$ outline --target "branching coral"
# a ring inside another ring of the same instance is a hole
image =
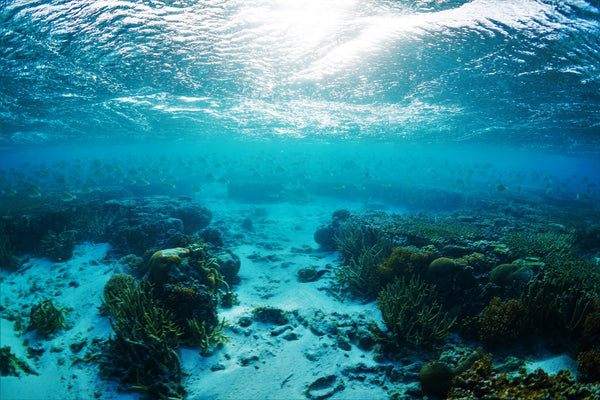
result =
[[[30,313],[30,321],[28,329],[37,331],[37,333],[43,336],[48,336],[64,325],[64,320],[63,309],[59,306],[55,305],[51,299],[41,301],[32,307]]]
[[[534,326],[542,332],[548,330],[570,335],[574,338],[581,338],[585,328],[584,324],[588,316],[598,312],[598,302],[597,293],[587,288],[584,283],[577,279],[572,279],[566,276],[556,277],[546,274],[539,274],[528,282],[521,299]]]
[[[177,284],[166,284],[160,297],[160,301],[168,310],[172,311],[175,322],[180,329],[182,333],[181,339],[186,343],[194,345],[201,345],[203,352],[213,345],[217,344],[225,337],[221,335],[221,330],[225,325],[225,321],[219,322],[217,314],[217,295],[203,285],[195,283],[179,283]]]
[[[433,286],[428,284],[417,277],[408,280],[401,280],[389,285],[378,294],[377,305],[382,314],[383,320],[388,330],[398,342],[406,342],[417,347],[432,347],[445,339],[449,331],[455,323],[456,319],[451,318],[442,311],[442,307],[436,300],[437,294]]]
[[[378,245],[362,249],[359,258],[351,258],[349,262],[345,264],[341,264],[336,271],[336,279],[355,295],[365,297],[370,299],[375,298],[377,294],[381,289],[384,282],[378,269],[378,266],[383,258],[383,251]]]
[[[76,242],[76,231],[70,230],[66,230],[57,234],[51,231],[46,234],[41,240],[42,254],[54,262],[62,262],[71,258]]]
[[[105,298],[104,303],[112,317],[111,324],[115,337],[110,340],[110,352],[106,366],[109,373],[119,377],[122,383],[128,385],[133,389],[146,392],[159,399],[183,399],[182,372],[177,351],[181,334],[170,311],[166,310],[154,299],[151,286],[144,282],[140,284],[128,281],[117,297]]]
[[[228,326],[227,321],[223,319],[217,326],[208,327],[206,322],[196,319],[187,319],[187,330],[189,333],[189,341],[190,343],[199,345],[201,349],[201,353],[206,353],[213,347],[226,342],[229,338],[223,334],[223,329]]]
[[[391,247],[391,242],[385,238],[381,231],[368,226],[361,225],[352,221],[346,221],[336,233],[334,238],[337,249],[342,257],[344,263],[348,264],[353,260],[358,260],[362,255],[366,249],[373,249],[378,253],[389,254]]]

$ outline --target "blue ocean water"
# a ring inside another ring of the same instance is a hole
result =
[[[498,144],[592,151],[597,147],[600,124],[600,33],[598,4],[592,1],[389,1],[259,1],[48,1],[6,0],[0,6],[0,113],[0,138],[5,145],[99,140],[114,143],[128,140],[196,138],[210,136],[239,136],[257,138],[313,138],[325,140],[402,140],[422,142],[470,141],[489,146]]]
[[[5,1],[0,7],[0,139],[6,168],[23,162],[91,154],[139,153],[142,144],[176,156],[181,148],[221,151],[232,154],[252,148],[274,153],[299,151],[322,166],[320,171],[306,171],[313,175],[339,168],[348,162],[355,163],[361,174],[388,179],[423,181],[446,188],[472,180],[460,173],[466,163],[485,170],[486,163],[496,166],[499,175],[477,183],[488,185],[540,186],[536,189],[568,192],[568,197],[597,196],[600,134],[600,11],[593,1],[376,1],[368,3],[349,1],[146,1]],[[402,161],[407,157],[420,159],[411,169]],[[513,174],[533,174],[537,185]],[[26,160],[29,149],[36,149],[32,160]],[[61,149],[62,145],[81,146],[76,149]],[[300,156],[297,162],[310,169]]]

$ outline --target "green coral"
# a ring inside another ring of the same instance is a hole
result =
[[[107,303],[111,303],[119,301],[123,294],[123,292],[132,287],[135,283],[135,279],[131,275],[118,273],[111,276],[105,285],[103,293],[104,297],[104,301]]]
[[[547,274],[539,274],[528,282],[521,297],[533,326],[537,327],[540,333],[549,332],[557,332],[575,339],[580,338],[584,331],[586,318],[593,313],[597,313],[598,293],[588,287],[586,283],[575,277],[561,276],[555,276]]]
[[[145,282],[139,284],[127,280],[118,297],[104,298],[104,304],[112,317],[111,325],[115,335],[110,341],[109,361],[105,365],[109,373],[118,376],[123,384],[130,385],[131,389],[143,391],[159,399],[183,399],[184,391],[181,381],[183,376],[177,351],[181,332],[175,323],[172,313],[161,306],[154,297],[151,285]]]
[[[159,287],[168,281],[170,269],[175,265],[181,264],[181,257],[190,253],[190,250],[186,248],[174,248],[157,251],[153,254],[149,261],[148,268],[148,280]]]
[[[351,258],[349,262],[339,265],[336,270],[336,279],[347,289],[355,295],[370,299],[375,298],[377,294],[381,289],[383,285],[381,274],[377,269],[384,257],[383,249],[377,245],[362,249],[358,258]]]
[[[525,266],[514,263],[506,264],[501,264],[493,268],[490,273],[489,278],[490,282],[496,285],[503,287],[509,286],[515,284],[524,284],[532,277],[533,272],[529,266],[525,265]]]
[[[202,321],[197,319],[187,319],[187,330],[189,333],[190,338],[188,339],[190,343],[199,345],[201,349],[201,354],[206,354],[212,348],[228,341],[229,338],[223,334],[223,329],[228,326],[227,321],[223,319],[218,325],[212,327],[207,325],[206,321]]]
[[[353,260],[359,259],[366,249],[373,249],[388,254],[391,248],[391,242],[384,236],[380,230],[370,226],[366,226],[352,221],[348,221],[341,226],[334,236],[336,247],[342,257],[344,263],[348,264]]]
[[[423,281],[418,276],[408,280],[400,280],[388,285],[378,294],[377,305],[382,314],[383,320],[388,330],[393,336],[397,342],[405,342],[417,347],[433,347],[445,339],[449,331],[456,322],[456,318],[450,318],[448,314],[442,311],[442,307],[437,301],[437,294],[433,286]]]
[[[30,313],[30,322],[27,330],[36,330],[39,335],[47,336],[64,326],[65,319],[64,321],[63,309],[59,306],[55,305],[51,299],[41,301],[32,307]]]

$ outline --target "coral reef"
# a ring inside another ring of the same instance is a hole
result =
[[[578,372],[582,375],[583,380],[591,382],[596,382],[600,383],[600,346],[579,353],[577,357]]]
[[[41,240],[42,255],[47,257],[54,262],[61,262],[66,261],[71,258],[76,242],[76,232],[72,230],[65,230],[57,234],[51,231],[48,232]]]
[[[36,330],[39,335],[47,336],[64,326],[64,321],[65,323],[62,307],[55,305],[51,299],[47,299],[39,302],[31,308],[30,312],[28,330]]]
[[[409,277],[417,273],[421,273],[436,256],[435,249],[430,248],[420,249],[413,246],[409,247],[394,247],[388,257],[384,258],[378,266],[377,270],[382,279],[388,283],[403,277]]]
[[[437,293],[431,285],[416,277],[409,280],[401,280],[389,285],[379,293],[377,300],[377,306],[381,312],[384,323],[396,342],[404,344],[405,343],[418,347],[433,347],[443,341],[457,319],[450,317],[442,311],[442,306],[436,301]]]
[[[532,324],[536,328],[538,335],[550,332],[575,339],[581,338],[584,332],[586,319],[591,325],[594,317],[598,315],[600,307],[597,294],[587,286],[586,282],[581,281],[578,277],[556,276],[552,274],[544,273],[536,276],[530,280],[524,289],[521,300],[527,311]]]
[[[479,326],[480,338],[483,343],[491,346],[503,344],[514,344],[515,340],[524,337],[527,332],[531,330],[526,308],[521,301],[515,299],[503,301],[499,297],[494,297],[483,311],[480,317]]]
[[[173,318],[175,323],[181,331],[181,338],[182,342],[194,345],[200,344],[205,351],[212,344],[219,343],[219,322],[217,314],[217,297],[210,289],[203,285],[196,283],[186,283],[180,282],[176,284],[165,284],[159,298],[161,304],[173,314]]]
[[[547,399],[572,400],[590,400],[600,398],[600,386],[596,385],[579,383],[565,370],[560,371],[557,375],[551,376],[539,369],[531,374],[524,374],[514,377],[509,377],[504,373],[495,372],[491,363],[491,357],[487,356],[480,360],[475,362],[471,368],[454,378],[452,386],[446,398],[452,400],[509,399],[514,400],[525,399],[542,400]]]
[[[144,282],[139,284],[127,280],[126,286],[120,292],[118,301],[114,301],[114,297],[104,299],[104,303],[111,316],[111,324],[115,336],[109,340],[109,348],[105,355],[104,368],[107,373],[120,379],[121,384],[126,385],[131,389],[145,392],[159,399],[182,399],[184,395],[180,362],[177,352],[180,342],[181,332],[176,324],[172,313],[161,306],[154,297],[151,285]]]

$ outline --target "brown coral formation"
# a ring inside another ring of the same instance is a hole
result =
[[[517,339],[523,337],[528,328],[528,317],[526,309],[520,300],[515,299],[503,301],[499,298],[495,296],[484,310],[480,318],[480,338],[484,344],[490,345],[511,344]]]

